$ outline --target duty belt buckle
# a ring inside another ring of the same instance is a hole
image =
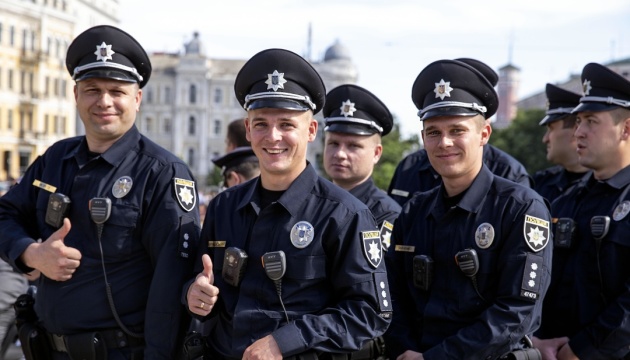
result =
[[[51,334],[53,345],[56,351],[62,352],[66,352],[67,354],[67,348],[65,343],[64,336],[62,335]]]

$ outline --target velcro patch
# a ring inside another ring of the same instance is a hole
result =
[[[520,295],[524,298],[535,301],[540,297],[539,293],[542,271],[543,257],[532,253],[528,253],[524,269]]]
[[[180,257],[188,259],[190,256],[191,248],[194,252],[197,246],[199,237],[199,230],[193,218],[189,216],[181,216],[180,218],[179,239],[180,237],[179,245],[179,249]]]
[[[376,268],[380,265],[382,258],[383,252],[380,235],[380,231],[362,231],[362,238],[364,254],[369,263],[372,267]]]
[[[393,229],[393,224],[386,220],[384,220],[380,230],[380,236],[384,252],[388,250],[391,244],[391,236]]]
[[[174,178],[173,182],[174,184],[176,198],[179,204],[185,211],[189,212],[194,209],[196,203],[196,199],[195,182],[191,180],[182,179],[178,178]]]
[[[374,272],[373,275],[375,285],[375,289],[379,305],[379,311],[382,317],[387,318],[391,317],[392,308],[392,304],[387,278],[387,274],[384,272]]]
[[[550,235],[550,222],[546,220],[542,219],[526,214],[524,224],[524,238],[529,248],[536,252],[537,252],[545,248],[549,241]]]

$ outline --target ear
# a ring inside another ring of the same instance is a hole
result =
[[[143,93],[142,89],[138,89],[138,91],[135,98],[136,102],[136,112],[138,112],[140,111],[140,107],[143,95]]]
[[[78,85],[75,83],[73,90],[74,94],[75,102],[77,102],[78,98]]]
[[[308,131],[309,133],[308,138],[308,142],[311,142],[315,140],[316,138],[318,126],[318,121],[314,118],[311,115],[309,122],[309,127]]]
[[[376,164],[377,164],[380,159],[380,158],[382,155],[383,147],[381,143],[380,142],[375,146],[374,151],[374,156],[373,163]]]
[[[243,180],[239,174],[234,171],[231,171],[228,175],[229,180],[231,185],[229,186],[234,186],[239,184],[243,182]]]
[[[630,118],[626,118],[622,123],[622,139],[624,140],[628,140],[630,137]]]
[[[481,145],[483,146],[487,144],[489,140],[492,130],[492,129],[489,123],[487,122],[485,122],[481,129]]]
[[[246,132],[246,138],[250,143],[251,141],[251,136],[250,134],[251,130],[251,126],[249,117],[246,117],[244,120]]]

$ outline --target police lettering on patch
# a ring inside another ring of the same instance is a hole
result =
[[[300,221],[294,225],[291,231],[290,236],[291,243],[297,248],[300,249],[307,247],[314,239],[314,228],[309,222],[305,221]]]
[[[619,204],[614,210],[613,214],[613,218],[615,221],[619,221],[625,218],[630,211],[630,201],[626,200]]]
[[[382,225],[380,231],[380,237],[382,244],[383,250],[386,251],[388,250],[391,244],[391,236],[393,229],[393,224],[385,220]]]
[[[550,233],[550,225],[549,221],[539,218],[532,216],[526,214],[524,224],[524,236],[526,243],[529,247],[531,249],[536,252],[541,250],[545,248],[549,241]]]
[[[376,268],[381,264],[383,250],[382,249],[380,234],[380,231],[363,231],[361,234],[362,238],[364,253],[369,263],[372,267]]]
[[[121,198],[127,195],[131,189],[133,185],[133,181],[131,177],[127,176],[123,176],[119,178],[118,178],[112,187],[112,195],[116,198]]]
[[[475,241],[478,247],[482,249],[486,249],[492,245],[494,238],[495,234],[494,229],[492,225],[488,223],[481,223],[478,227],[475,233]]]
[[[178,178],[174,178],[174,184],[176,196],[175,196],[179,204],[184,210],[188,212],[194,209],[196,202],[195,182],[191,180],[182,179]]]
[[[524,270],[521,288],[520,296],[527,299],[536,301],[539,298],[540,284],[541,279],[543,258],[541,256],[530,253],[528,253]]]

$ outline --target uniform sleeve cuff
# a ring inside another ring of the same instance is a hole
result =
[[[301,335],[299,330],[294,323],[290,323],[274,331],[272,335],[278,346],[283,356],[283,357],[292,356],[306,351],[307,347],[305,342]]]

